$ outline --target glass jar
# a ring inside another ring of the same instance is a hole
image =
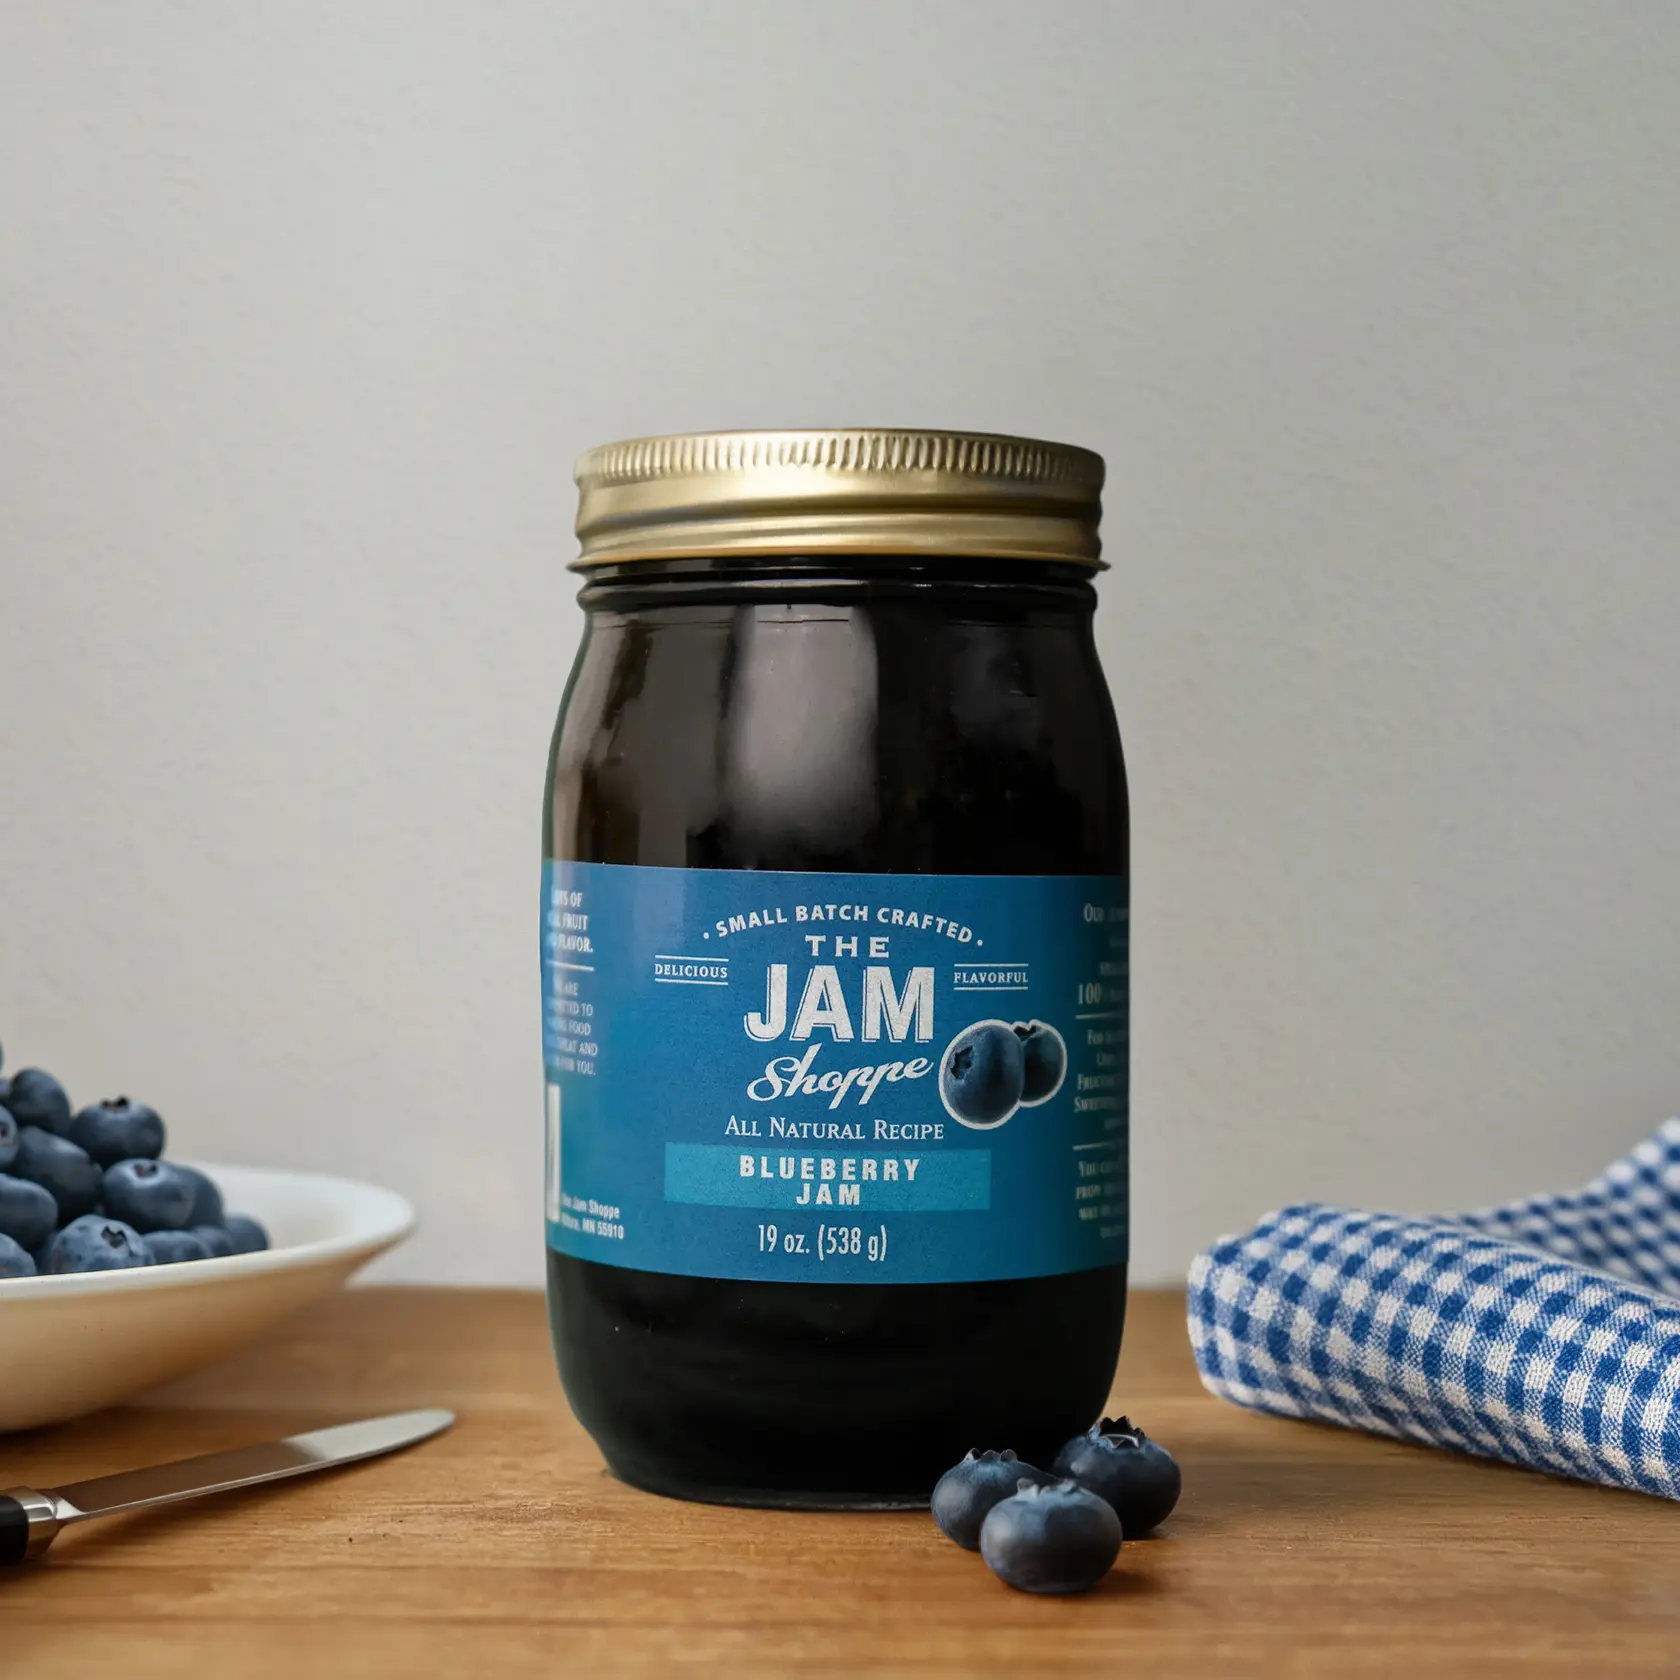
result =
[[[546,794],[542,921],[549,1301],[558,1364],[571,1405],[621,1479],[669,1495],[746,1504],[869,1507],[925,1502],[934,1479],[969,1448],[1008,1447],[1040,1463],[1097,1416],[1112,1378],[1124,1316],[1127,1209],[1127,796],[1120,743],[1092,632],[1102,461],[1085,450],[975,434],[852,431],[715,434],[615,444],[578,465],[585,630],[553,740]]]

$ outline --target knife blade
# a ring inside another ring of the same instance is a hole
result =
[[[229,1451],[213,1453],[47,1489],[16,1488],[0,1491],[0,1567],[39,1557],[65,1526],[90,1519],[268,1483],[364,1460],[428,1439],[449,1428],[456,1421],[453,1412],[439,1408],[406,1412],[334,1426]]]

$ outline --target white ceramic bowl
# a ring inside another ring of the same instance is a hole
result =
[[[394,1192],[355,1181],[295,1172],[196,1163],[219,1184],[229,1210],[254,1215],[267,1227],[274,1247],[267,1251],[218,1259],[108,1272],[0,1280],[0,1431],[21,1429],[89,1413],[208,1362],[257,1337],[278,1318],[336,1289],[363,1265],[404,1238],[414,1226],[414,1209]]]

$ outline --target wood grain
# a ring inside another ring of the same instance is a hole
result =
[[[369,1413],[443,1403],[462,1415],[453,1433],[410,1452],[331,1475],[68,1531],[45,1564],[0,1578],[0,1671],[21,1676],[232,1677],[465,1674],[579,1676],[630,1674],[1131,1675],[1672,1674],[1680,1671],[1680,1513],[1672,1505],[1323,1428],[1248,1414],[1210,1399],[1196,1385],[1177,1295],[1136,1295],[1115,1394],[1181,1457],[1186,1497],[1161,1537],[1127,1547],[1105,1587],[1081,1599],[1039,1600],[1008,1591],[918,1515],[805,1515],[690,1506],[635,1492],[610,1480],[557,1390],[540,1297],[513,1292],[371,1289],[351,1292],[296,1321],[263,1347],[116,1412],[0,1441],[0,1481],[44,1486]]]

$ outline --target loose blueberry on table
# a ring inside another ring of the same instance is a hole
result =
[[[940,1478],[930,1504],[938,1528],[962,1547],[979,1550],[990,1569],[1012,1587],[1041,1594],[1075,1593],[1091,1587],[1111,1568],[1124,1538],[1145,1534],[1175,1507],[1181,1487],[1180,1471],[1172,1456],[1124,1418],[1102,1421],[1063,1446],[1050,1476],[1007,1451],[973,1451]]]
[[[989,1568],[1012,1588],[1042,1594],[1066,1594],[1086,1590],[1106,1575],[1116,1560],[1122,1544],[1122,1527],[1109,1503],[1068,1479],[1045,1486],[1023,1478],[1016,1493],[993,1507],[981,1527],[980,1550]]]
[[[931,1508],[936,1524],[948,1537],[967,1550],[978,1551],[982,1524],[992,1507],[1015,1494],[1023,1480],[1043,1485],[1053,1480],[1045,1472],[1019,1459],[1013,1451],[970,1451],[964,1459],[943,1475],[932,1493]]]
[[[1171,1455],[1126,1418],[1104,1419],[1064,1445],[1053,1463],[1057,1474],[1071,1478],[1109,1502],[1128,1537],[1137,1538],[1163,1522],[1177,1504],[1181,1490],[1181,1471]]]

